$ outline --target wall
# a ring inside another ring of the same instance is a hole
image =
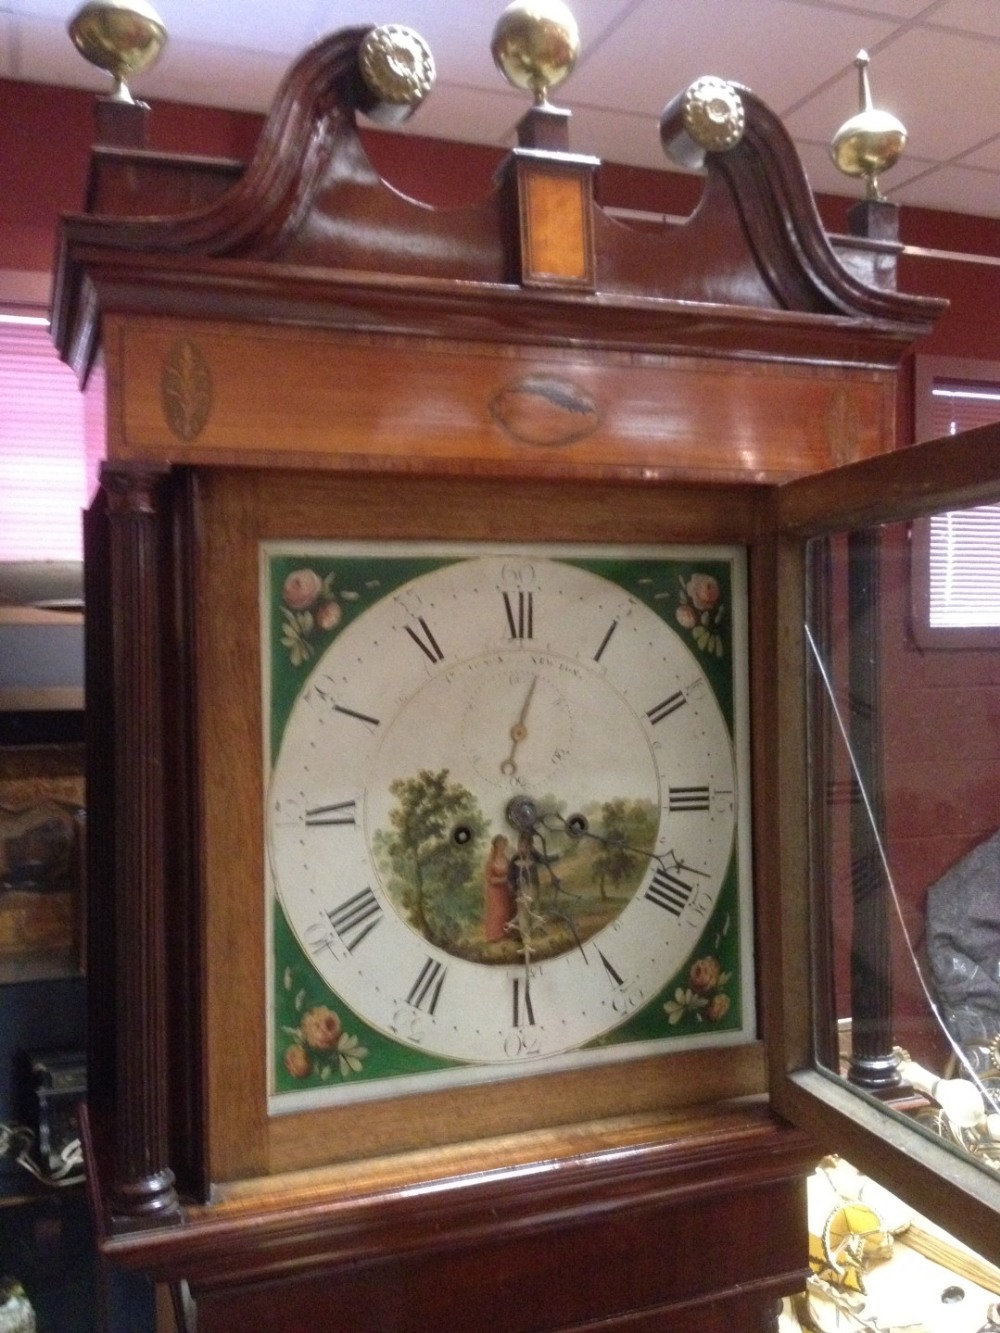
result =
[[[0,273],[13,270],[48,271],[53,263],[57,214],[79,211],[83,202],[90,148],[94,138],[93,95],[79,91],[0,79]],[[189,151],[206,155],[244,159],[250,154],[259,132],[260,117],[165,103],[155,109],[150,147],[162,151]]]

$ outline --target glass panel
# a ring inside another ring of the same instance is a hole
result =
[[[910,617],[910,527],[896,524],[815,541],[810,545],[808,626],[812,848],[819,930],[815,976],[819,992],[817,1048],[822,1065],[996,1174],[1000,1167],[1000,650],[924,652],[913,639]]]

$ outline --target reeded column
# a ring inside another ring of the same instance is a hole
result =
[[[889,893],[880,844],[884,831],[882,787],[880,692],[879,572],[880,546],[877,531],[859,531],[850,534],[848,590],[850,634],[849,686],[851,706],[850,736],[861,787],[851,807],[851,866],[853,915],[851,968],[852,1055],[849,1073],[851,1081],[874,1092],[898,1085],[899,1079],[893,1052]]]
[[[107,501],[106,572],[110,601],[104,638],[105,670],[110,671],[111,739],[107,749],[113,793],[108,813],[112,824],[113,857],[107,862],[114,902],[114,972],[113,1141],[104,1145],[111,1171],[110,1192],[113,1228],[177,1220],[179,1205],[168,1160],[167,1086],[167,1004],[165,946],[164,770],[162,556],[169,515],[162,512],[167,469],[114,466],[105,467],[101,478]]]

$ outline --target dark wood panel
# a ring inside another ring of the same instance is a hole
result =
[[[424,1258],[398,1259],[290,1281],[248,1285],[236,1291],[195,1290],[201,1333],[240,1333],[263,1322],[275,1333],[298,1333],[329,1311],[342,1333],[461,1333],[491,1324],[509,1333],[535,1333],[539,1330],[642,1329],[755,1333],[783,1295],[802,1288],[805,1278],[805,1214],[801,1188],[786,1184],[634,1211],[629,1216],[565,1225],[556,1233],[490,1241],[484,1246]]]
[[[782,489],[778,521],[788,534],[819,535],[907,519],[949,508],[996,501],[1000,492],[1000,427],[993,424],[951,439],[943,439],[867,459],[826,475],[810,475],[788,482]]]
[[[479,1296],[504,1329],[589,1327],[607,1318],[610,1327],[628,1327],[631,1318],[679,1320],[681,1314],[772,1311],[775,1296],[801,1288],[805,1265],[805,1191],[803,1177],[817,1150],[806,1137],[775,1120],[762,1101],[707,1108],[677,1117],[580,1126],[565,1157],[551,1154],[559,1136],[544,1132],[469,1146],[447,1155],[425,1152],[349,1167],[232,1185],[207,1208],[189,1210],[184,1228],[114,1237],[106,1249],[117,1263],[152,1272],[160,1282],[186,1275],[199,1302],[200,1329],[246,1328],[249,1315],[275,1329],[299,1329],[308,1309],[336,1310],[338,1329],[468,1328],[472,1300]],[[735,1324],[744,1333],[757,1323]]]

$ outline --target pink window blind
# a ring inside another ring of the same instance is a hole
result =
[[[84,397],[72,372],[59,360],[46,326],[36,323],[0,321],[0,561],[82,559],[81,512],[86,500]]]

